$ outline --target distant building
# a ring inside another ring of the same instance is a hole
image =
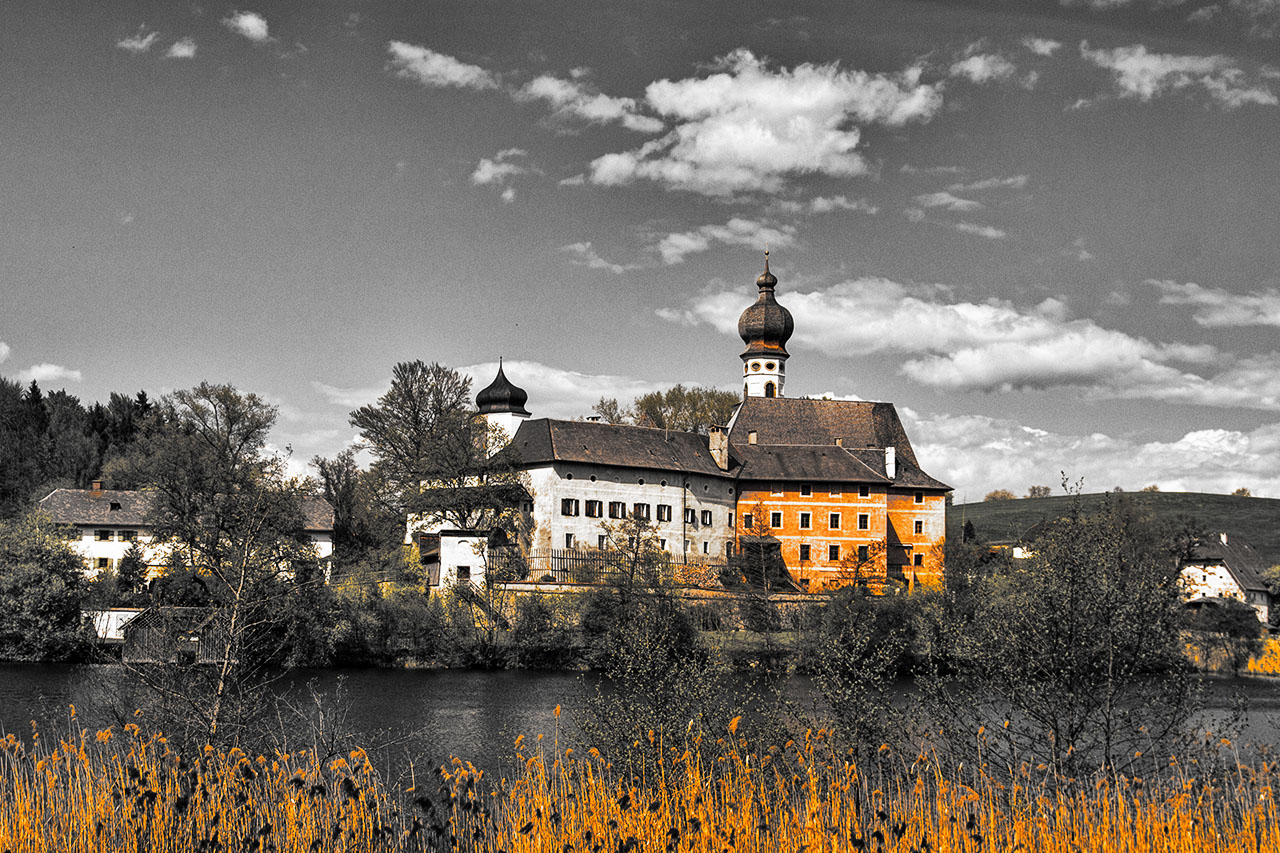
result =
[[[1231,540],[1226,533],[1220,533],[1217,538],[1197,541],[1190,556],[1184,563],[1179,574],[1185,601],[1192,605],[1204,599],[1234,599],[1250,605],[1264,624],[1271,622],[1271,596],[1261,577],[1267,565],[1253,547],[1237,537]]]
[[[604,524],[638,514],[654,524],[661,548],[676,562],[723,563],[753,548],[779,555],[796,586],[816,590],[858,582],[881,590],[889,580],[937,582],[942,578],[946,484],[924,473],[892,403],[785,398],[787,344],[795,325],[790,313],[775,300],[776,277],[769,272],[766,252],[765,270],[757,280],[757,300],[742,313],[737,329],[747,348],[741,353],[743,398],[727,425],[712,427],[707,435],[597,422],[533,418],[527,407],[528,393],[510,382],[501,366],[494,381],[477,395],[478,414],[511,437],[508,447],[528,477],[530,495],[523,508],[531,522],[535,555],[606,547]],[[443,521],[410,520],[409,535],[427,532],[440,565],[436,577],[457,577],[456,567],[444,566]],[[481,537],[472,539],[466,568],[470,578],[477,581]]]
[[[148,567],[158,569],[167,563],[168,551],[155,543],[148,519],[155,499],[155,493],[143,490],[104,490],[101,481],[95,481],[91,490],[56,489],[39,502],[39,508],[50,516],[55,523],[75,529],[77,535],[68,544],[84,558],[87,575],[92,576],[106,569],[116,569],[130,547],[136,542],[141,549]],[[329,561],[333,552],[333,508],[324,498],[307,496],[300,499],[305,531],[320,560]]]

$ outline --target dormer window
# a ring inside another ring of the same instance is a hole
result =
[[[119,511],[123,508],[119,502],[114,501],[110,503],[109,508],[110,511]]]

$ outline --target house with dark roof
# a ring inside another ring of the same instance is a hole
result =
[[[1268,566],[1252,546],[1237,537],[1230,539],[1226,533],[1220,533],[1217,538],[1197,541],[1181,569],[1180,576],[1184,599],[1190,607],[1209,599],[1234,599],[1250,605],[1264,624],[1271,622],[1271,595],[1261,576]]]
[[[530,395],[510,381],[501,365],[494,381],[477,395],[477,412],[511,439],[502,452],[513,454],[529,482],[525,506],[533,531],[534,552],[567,554],[606,547],[605,525],[637,514],[653,523],[661,548],[678,562],[744,563],[743,553],[758,553],[761,565],[784,565],[792,586],[816,591],[855,582],[880,590],[894,580],[906,583],[941,580],[946,484],[924,472],[892,403],[785,397],[787,343],[795,327],[792,315],[776,299],[777,278],[769,271],[766,252],[765,269],[756,282],[757,298],[740,317],[743,398],[727,425],[711,427],[708,435],[599,422],[534,418],[526,406]],[[442,522],[414,517],[409,526],[439,537]],[[443,562],[444,543],[423,550]],[[475,565],[466,565],[468,577],[478,579]],[[456,577],[445,565],[435,576]],[[481,556],[467,556],[468,563],[483,564]]]
[[[57,488],[39,502],[39,508],[59,524],[71,531],[69,545],[85,559],[86,573],[92,576],[103,570],[116,568],[135,541],[141,549],[147,566],[155,570],[167,563],[168,551],[154,543],[149,519],[156,495],[152,491],[104,489],[101,481],[95,481],[90,490]],[[303,515],[305,532],[320,559],[325,562],[332,557],[334,512],[332,507],[323,497],[303,496],[299,507]]]

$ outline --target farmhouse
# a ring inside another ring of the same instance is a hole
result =
[[[923,471],[892,403],[785,397],[787,345],[795,327],[791,313],[776,300],[777,278],[768,270],[768,252],[755,299],[742,313],[737,329],[746,347],[740,355],[743,397],[728,424],[709,428],[709,435],[597,422],[534,418],[527,407],[528,393],[510,381],[500,365],[496,379],[475,398],[480,416],[512,438],[507,447],[528,479],[530,496],[522,507],[532,528],[534,557],[605,548],[603,523],[638,515],[654,524],[660,547],[675,563],[723,565],[754,549],[779,556],[796,587],[815,591],[857,582],[881,590],[889,583],[939,582],[942,577],[946,485]],[[442,523],[414,517],[408,535],[426,533],[433,544],[423,552],[435,578],[456,579],[456,568],[446,564],[444,540],[466,538],[466,531],[441,531]],[[478,580],[483,537],[472,534],[461,553],[469,579]]]
[[[1185,599],[1190,606],[1204,599],[1234,599],[1250,605],[1256,612],[1259,620],[1265,624],[1271,622],[1270,593],[1260,577],[1267,565],[1253,547],[1238,538],[1230,539],[1226,533],[1220,533],[1216,539],[1196,541],[1190,556],[1181,567],[1180,578]]]

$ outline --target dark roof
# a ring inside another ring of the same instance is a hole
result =
[[[155,492],[140,490],[107,490],[97,491],[73,489],[56,489],[40,501],[39,505],[57,524],[127,526],[147,526]],[[328,531],[334,528],[334,510],[326,499],[316,496],[303,496],[300,502],[300,509],[304,518],[304,529],[311,531]]]
[[[509,446],[525,466],[557,461],[674,471],[716,476],[732,476],[717,466],[709,450],[708,437],[699,434],[643,427],[586,421],[567,421],[542,418],[522,422]]]
[[[1193,547],[1190,556],[1183,566],[1220,564],[1225,565],[1243,591],[1263,591],[1268,589],[1261,577],[1267,567],[1266,563],[1252,546],[1236,537],[1229,538],[1227,543],[1218,538],[1197,541]]]
[[[916,464],[903,458],[899,450],[896,457],[896,470],[892,485],[899,487],[918,489],[950,491],[952,487],[945,483],[934,478],[926,473]],[[887,480],[884,449],[879,448],[848,449],[849,453]]]
[[[500,412],[510,412],[527,416],[531,414],[525,407],[528,397],[527,392],[512,383],[506,377],[500,360],[497,375],[491,384],[479,392],[476,398],[478,411],[482,414]]]
[[[800,480],[854,482],[887,484],[889,479],[883,474],[883,463],[879,472],[842,448],[832,445],[739,445],[734,446],[734,452],[742,462],[742,477],[750,479],[789,481]]]
[[[773,398],[748,396],[740,405],[731,423],[730,439],[739,444],[746,444],[748,431],[756,431],[758,444],[801,445],[835,445],[838,438],[845,449],[895,447],[898,461],[905,460],[918,468],[919,464],[895,409],[891,403],[777,397]]]

